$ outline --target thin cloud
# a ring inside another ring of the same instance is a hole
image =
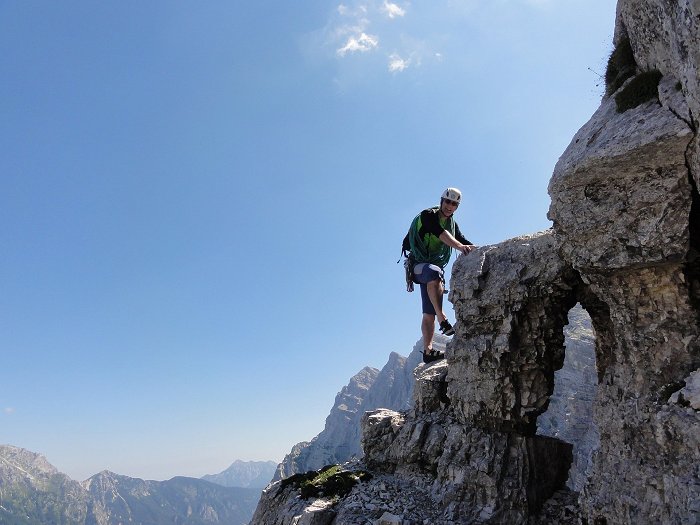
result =
[[[336,5],[333,14],[317,40],[320,44],[317,49],[326,49],[340,59],[350,54],[360,54],[369,55],[380,47],[387,49],[394,49],[402,56],[384,55],[388,60],[388,70],[393,73],[404,71],[408,67],[421,68],[421,61],[439,63],[445,58],[436,47],[445,45],[445,39],[434,34],[418,37],[421,32],[421,9],[429,9],[433,20],[452,21],[456,18],[469,18],[482,9],[491,9],[493,5],[506,6],[513,2],[529,6],[534,9],[544,9],[556,4],[554,0],[446,0],[437,5],[423,6],[419,5],[411,6],[410,0],[345,0]],[[410,61],[400,57],[411,56]]]
[[[420,69],[424,61],[439,62],[441,58],[435,55],[438,50],[432,38],[415,38],[414,33],[420,30],[422,17],[413,7],[408,0],[344,0],[336,5],[325,26],[314,33],[309,34],[308,41],[309,56],[324,54],[324,58],[334,58],[341,63],[350,56],[362,56],[369,68],[380,67],[389,74],[397,74],[410,69]],[[450,11],[445,5],[436,9]]]
[[[389,56],[389,61],[388,70],[392,73],[398,73],[403,71],[408,68],[410,64],[410,60],[403,59],[397,54],[393,54]]]
[[[14,414],[15,410],[15,408],[11,407],[7,407],[3,409],[4,414],[9,415],[10,415]]]
[[[348,53],[363,52],[368,52],[377,47],[379,43],[378,37],[361,32],[363,33],[349,37],[344,46],[337,50],[337,54],[342,57]]]
[[[406,13],[405,9],[401,8],[398,4],[392,3],[387,0],[385,0],[382,8],[382,12],[386,14],[391,19],[398,17],[403,17]]]
[[[344,4],[339,4],[337,8],[337,12],[342,16],[347,17],[361,17],[367,14],[368,10],[366,5],[360,5],[354,8],[351,7]]]

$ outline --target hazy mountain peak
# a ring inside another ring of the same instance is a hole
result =
[[[263,488],[270,482],[275,471],[277,463],[273,461],[248,461],[236,460],[225,470],[217,474],[203,476],[201,479],[214,483],[228,487],[257,488]]]
[[[18,447],[10,445],[0,445],[0,473],[4,475],[6,470],[14,470],[17,475],[23,475],[30,478],[43,477],[47,477],[58,473],[57,469],[47,461],[43,455]]]

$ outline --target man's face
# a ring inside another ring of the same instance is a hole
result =
[[[442,199],[441,210],[443,214],[447,217],[449,217],[453,215],[459,205],[459,203],[455,201],[448,199]]]

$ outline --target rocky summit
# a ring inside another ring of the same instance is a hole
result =
[[[246,461],[236,460],[225,470],[217,474],[205,475],[201,479],[224,486],[231,487],[256,488],[262,489],[269,483],[273,476],[277,465],[274,461]]]
[[[256,525],[425,524],[700,524],[700,199],[700,140],[697,131],[700,120],[700,3],[696,0],[619,0],[614,45],[606,73],[606,92],[597,111],[574,137],[556,165],[549,185],[551,230],[520,236],[457,258],[449,282],[457,322],[445,361],[417,366],[412,408],[405,410],[376,409],[361,416],[363,459],[295,475],[270,485],[263,494],[252,523]],[[593,389],[574,388],[562,398],[583,398],[589,405],[570,405],[557,415],[556,384],[570,381],[556,374],[566,363],[564,328],[576,303],[587,311],[595,335]],[[566,419],[572,424],[566,429],[552,429],[551,422]]]

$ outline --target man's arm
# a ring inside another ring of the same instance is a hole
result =
[[[445,244],[455,249],[464,254],[467,254],[475,248],[475,246],[470,244],[464,244],[459,241],[451,234],[446,230],[445,230],[439,235],[439,239]]]
[[[466,239],[461,232],[457,223],[455,221],[455,234],[454,236],[460,243],[468,245],[473,245],[473,243]]]

